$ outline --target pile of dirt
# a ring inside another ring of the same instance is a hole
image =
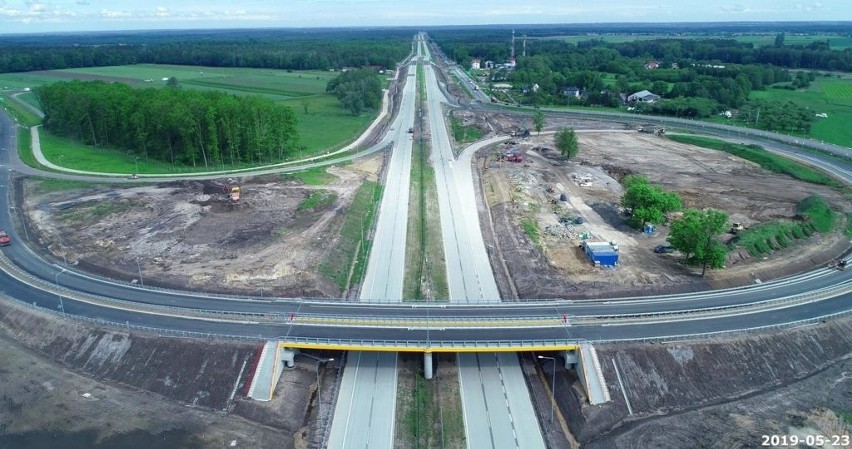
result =
[[[106,328],[92,328],[73,321],[56,319],[50,315],[16,304],[11,299],[5,298],[0,304],[0,331],[29,348],[72,369],[96,378],[128,385],[162,395],[171,399],[203,407],[222,410],[228,407],[234,391],[239,389],[249,376],[256,350],[257,344],[197,340],[133,334]]]
[[[304,416],[292,417],[273,426],[260,426],[221,410],[231,410],[234,395],[240,395],[249,379],[257,344],[175,338],[122,332],[109,328],[93,328],[31,308],[4,296],[0,300],[0,395],[0,447],[53,447],[60,439],[75,447],[182,447],[198,449],[219,449],[234,441],[234,447],[279,448],[294,447],[291,426],[301,425]],[[296,396],[290,396],[293,402],[302,401]],[[40,441],[54,443],[41,446]]]
[[[852,378],[848,374],[852,368],[852,319],[844,318],[811,326],[759,335],[745,335],[704,343],[685,342],[656,345],[609,345],[596,347],[613,402],[600,407],[583,406],[582,410],[568,408],[573,434],[593,448],[683,447],[715,447],[760,446],[759,435],[790,434],[792,427],[817,426],[823,435],[841,420],[825,416],[825,410],[852,411]],[[707,435],[717,436],[718,442],[706,442]],[[848,434],[851,426],[841,424],[839,429]],[[634,415],[629,415],[625,398],[631,406]],[[615,370],[616,365],[621,378],[620,383]]]
[[[236,204],[222,193],[201,182],[185,181],[119,188],[105,185],[43,193],[38,180],[25,180],[25,210],[39,240],[54,256],[89,271],[127,281],[197,291],[227,292],[262,296],[341,297],[343,293],[337,285],[319,272],[317,263],[336,245],[345,212],[362,180],[375,177],[381,162],[380,154],[347,166],[327,169],[336,176],[334,181],[318,187],[273,177],[233,180],[241,185],[241,198]],[[300,207],[317,189],[333,195],[334,201],[311,208]]]
[[[628,227],[619,202],[623,192],[618,180],[627,174],[640,173],[682,196],[686,207],[719,209],[728,212],[731,220],[749,225],[775,219],[795,219],[795,205],[806,197],[815,194],[823,197],[836,209],[843,212],[852,210],[852,203],[841,193],[830,188],[806,183],[764,170],[752,163],[724,153],[672,142],[662,137],[621,130],[608,131],[579,133],[581,159],[567,162],[553,149],[553,136],[535,136],[513,140],[479,153],[477,162],[482,192],[488,204],[501,252],[493,252],[493,266],[506,265],[520,298],[562,298],[632,296],[640,293],[662,294],[741,285],[804,271],[824,264],[849,248],[849,240],[840,233],[818,235],[778,252],[769,259],[756,260],[743,251],[732,251],[726,269],[712,271],[702,279],[699,270],[683,265],[678,254],[656,254],[652,248],[665,242],[668,230],[661,225],[645,234]],[[619,265],[602,275],[602,269],[593,267],[579,247],[583,240],[618,243]],[[535,221],[542,236],[537,243],[531,241],[521,224],[523,219]],[[500,157],[508,151],[525,154],[523,163],[507,162]],[[506,297],[512,292],[501,290]]]

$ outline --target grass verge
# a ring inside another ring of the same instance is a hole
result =
[[[6,95],[3,99],[3,103],[7,112],[21,124],[27,126],[35,126],[41,124],[42,120],[28,108],[19,102],[24,100],[18,100]]]
[[[41,167],[38,163],[32,151],[30,134],[30,130],[19,128],[17,131],[17,138],[18,142],[17,147],[18,155],[22,162],[29,166],[38,168]]]
[[[479,128],[475,126],[464,126],[460,119],[451,114],[450,117],[452,130],[455,141],[459,143],[472,142],[481,139],[483,134]]]
[[[797,205],[796,210],[799,215],[805,218],[808,223],[813,226],[815,230],[822,233],[826,233],[830,232],[834,229],[836,220],[836,214],[822,197],[814,195],[804,199]]]
[[[315,167],[304,171],[291,173],[282,174],[281,179],[285,181],[294,180],[302,182],[304,185],[313,186],[325,185],[337,179],[337,176],[327,173],[326,167]]]
[[[841,183],[819,170],[767,151],[757,145],[751,145],[733,144],[716,139],[689,135],[671,135],[667,137],[677,142],[699,146],[706,148],[723,151],[758,164],[765,169],[774,172],[788,175],[792,177],[806,182],[838,188],[844,187]]]
[[[340,237],[337,244],[318,265],[320,273],[337,284],[342,292],[348,288],[350,268],[352,272],[351,283],[357,283],[362,279],[368,258],[369,251],[372,242],[368,237],[376,218],[377,209],[382,190],[381,186],[375,182],[365,180],[356,193],[352,204],[346,213],[340,232]]]
[[[412,158],[410,198],[409,202],[406,256],[405,279],[403,287],[403,300],[422,301],[420,300],[447,300],[449,296],[440,225],[440,214],[437,197],[437,190],[434,171],[428,162],[429,151],[421,139],[414,145]],[[422,66],[418,66],[418,106],[423,107],[424,93]]]
[[[302,211],[318,209],[332,204],[337,198],[335,193],[324,190],[317,190],[312,192],[309,196],[298,205],[297,210]]]
[[[36,182],[32,183],[30,188],[34,194],[43,194],[52,192],[86,188],[90,187],[94,184],[88,182],[36,177],[29,179]]]

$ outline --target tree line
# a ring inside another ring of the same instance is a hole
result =
[[[359,31],[297,34],[280,31],[275,32],[232,34],[180,34],[117,36],[108,35],[99,40],[92,37],[80,44],[73,37],[46,39],[46,43],[3,39],[3,50],[0,54],[0,72],[18,72],[88,67],[123,65],[142,63],[226,67],[264,68],[298,70],[322,70],[372,66],[393,67],[409,53],[412,32],[400,31],[375,34]]]
[[[117,83],[70,81],[41,86],[34,90],[45,114],[44,125],[51,133],[73,139],[87,145],[130,151],[142,157],[178,164],[212,166],[246,163],[253,164],[280,161],[299,150],[296,116],[291,109],[259,96],[238,96],[212,91],[193,91],[176,88],[156,89],[136,89]]]
[[[360,70],[349,70],[330,80],[327,84],[326,91],[333,93],[341,102],[353,115],[357,115],[366,110],[371,110],[376,108],[380,105],[382,96],[381,84],[375,71],[370,69],[362,69]]]

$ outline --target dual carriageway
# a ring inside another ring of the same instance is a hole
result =
[[[523,425],[527,434],[519,438],[515,421],[535,416],[515,357],[496,354],[503,351],[540,351],[571,350],[581,342],[682,338],[688,336],[761,328],[824,318],[849,312],[852,307],[850,273],[826,269],[759,285],[717,291],[649,298],[581,301],[533,301],[521,303],[501,303],[479,228],[469,161],[476,147],[454,156],[443,120],[442,104],[446,102],[434,72],[426,45],[417,39],[417,53],[402,90],[399,111],[388,131],[372,151],[392,148],[386,183],[360,304],[296,299],[243,298],[154,289],[96,277],[45,262],[21,244],[5,247],[0,258],[1,293],[36,306],[102,322],[164,331],[258,339],[276,339],[289,348],[365,351],[349,355],[328,447],[391,447],[393,432],[363,432],[393,423],[396,352],[458,352],[468,441],[493,441],[488,447],[544,447],[537,425]],[[425,62],[428,117],[450,291],[450,304],[400,304],[387,298],[401,298],[412,140],[407,131],[415,121],[416,62]],[[20,211],[13,206],[10,185],[14,171],[27,172],[15,155],[15,126],[3,115],[0,184],[0,227],[11,231]],[[849,166],[841,161],[818,159],[815,163],[849,182]],[[360,412],[366,403],[383,416]],[[494,397],[505,398],[504,406],[488,400]],[[780,151],[796,151],[779,143]],[[815,158],[809,153],[796,158]],[[16,242],[25,241],[13,232]]]

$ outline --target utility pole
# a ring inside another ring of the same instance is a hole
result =
[[[556,386],[555,382],[556,366],[556,359],[553,357],[541,356],[540,354],[537,359],[545,359],[553,362],[552,380],[551,387],[551,406],[550,423],[552,423],[554,414],[555,404],[555,392]]]

